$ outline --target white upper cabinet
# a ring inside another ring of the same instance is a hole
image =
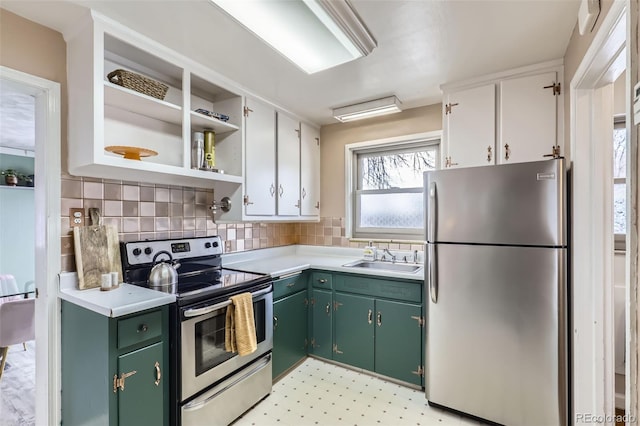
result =
[[[75,175],[207,188],[223,186],[220,196],[230,195],[241,187],[242,179],[242,96],[230,83],[212,71],[117,23],[92,12],[90,24],[83,23],[75,33],[67,38],[68,67],[69,118],[68,164],[70,173]],[[191,140],[193,132],[208,129],[216,131],[216,171],[202,170],[191,166]],[[167,95],[156,97],[137,77],[138,83],[120,85],[122,78],[107,77],[115,70],[124,70],[168,86]],[[227,122],[194,112],[199,108],[229,116]],[[142,154],[140,159],[124,158],[134,156],[136,152]]]
[[[562,78],[562,64],[560,60],[547,63],[526,67],[468,81],[443,86],[444,97],[443,114],[443,167],[466,167],[542,160],[555,154],[562,155],[563,147],[563,129],[562,98],[560,82]]]
[[[482,86],[450,93],[446,98],[444,114],[447,132],[445,137],[446,145],[444,151],[444,160],[442,164],[446,167],[458,166],[463,167],[479,166],[493,164],[493,151],[495,144],[495,84],[490,84]]]
[[[300,122],[282,113],[277,113],[277,172],[278,194],[277,209],[278,215],[285,216],[300,216]]]
[[[244,194],[245,214],[251,216],[274,216],[276,212],[276,112],[272,106],[254,99],[246,98],[245,136],[245,189]]]
[[[301,174],[301,205],[300,214],[303,216],[312,216],[319,217],[320,207],[320,137],[319,130],[305,123],[301,123],[301,146],[300,150],[301,154],[300,168]]]
[[[498,148],[499,152],[498,160],[500,164],[509,163],[542,160],[544,155],[552,154],[553,147],[557,144],[557,129],[556,122],[557,118],[558,98],[554,93],[554,87],[558,82],[557,72],[548,72],[534,75],[504,80],[500,84],[500,127]]]

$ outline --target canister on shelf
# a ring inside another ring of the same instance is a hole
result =
[[[194,132],[192,138],[191,164],[191,169],[199,169],[203,167],[204,163],[204,133],[200,132]]]
[[[213,169],[215,166],[215,132],[212,130],[204,130],[204,161],[206,169]]]

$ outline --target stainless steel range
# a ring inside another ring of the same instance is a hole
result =
[[[171,411],[171,424],[188,426],[206,424],[225,425],[229,423],[270,393],[272,380],[271,355],[273,340],[272,284],[269,276],[222,268],[222,242],[219,236],[193,238],[141,241],[121,243],[124,281],[132,284],[149,287],[148,278],[154,263],[171,258],[179,263],[177,285],[165,287],[174,291],[178,300],[171,309],[170,321]],[[258,348],[254,353],[241,357],[234,353],[227,353],[224,346],[226,309],[230,302],[229,297],[244,292],[252,293]]]

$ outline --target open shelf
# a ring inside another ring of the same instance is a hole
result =
[[[182,125],[182,108],[177,105],[119,86],[105,80],[104,85],[104,96],[105,104],[124,110],[169,123]]]
[[[191,115],[191,122],[192,128],[198,127],[204,129],[212,129],[217,134],[221,134],[229,132],[238,130],[240,128],[233,124],[219,120],[214,118],[208,117],[202,114],[192,111],[190,115]]]

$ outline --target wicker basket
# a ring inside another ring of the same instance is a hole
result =
[[[168,86],[164,84],[135,73],[121,69],[118,69],[111,72],[107,75],[108,80],[113,83],[121,86],[158,99],[163,100],[168,90]]]

